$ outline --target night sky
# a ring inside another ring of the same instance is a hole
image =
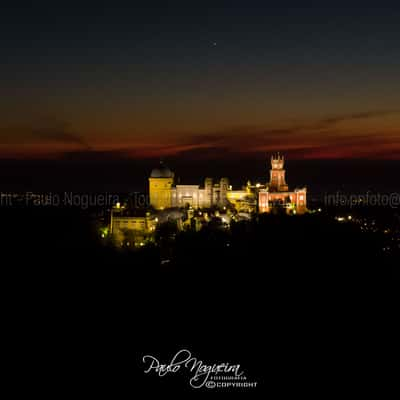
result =
[[[254,154],[267,154],[279,150],[293,159],[400,159],[400,6],[398,2],[332,2],[222,1],[208,2],[100,1],[93,2],[54,1],[8,2],[0,7],[0,86],[0,159],[50,159],[106,157],[136,159],[180,156],[201,159],[212,157],[250,157]]]

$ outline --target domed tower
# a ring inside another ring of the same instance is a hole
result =
[[[160,162],[160,166],[152,170],[149,179],[149,186],[150,204],[156,209],[162,209],[171,207],[172,205],[171,195],[174,178],[174,173],[162,162]]]
[[[270,181],[268,187],[269,187],[269,191],[274,192],[283,192],[288,191],[288,186],[285,181],[284,158],[282,155],[281,157],[279,153],[275,156],[271,156],[271,160]]]

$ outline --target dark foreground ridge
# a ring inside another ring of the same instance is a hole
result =
[[[398,278],[395,274],[395,257],[382,257],[379,251],[381,244],[378,236],[361,234],[352,225],[338,224],[325,216],[307,215],[299,217],[261,216],[256,220],[235,224],[229,233],[211,225],[199,232],[181,232],[173,242],[166,236],[164,244],[132,252],[105,246],[98,240],[96,228],[88,213],[74,209],[32,209],[2,211],[2,272],[8,318],[5,326],[12,355],[8,371],[18,371],[32,390],[51,391],[52,384],[74,394],[79,386],[81,393],[107,392],[115,396],[120,392],[135,393],[140,386],[149,391],[153,388],[190,390],[185,377],[166,377],[144,375],[141,358],[146,354],[154,354],[167,361],[180,349],[187,348],[199,358],[211,363],[226,361],[239,363],[265,390],[274,385],[286,388],[289,381],[301,390],[315,389],[315,381],[329,385],[350,382],[357,385],[354,368],[370,376],[378,364],[383,368],[381,356],[391,352],[394,319],[393,304]]]

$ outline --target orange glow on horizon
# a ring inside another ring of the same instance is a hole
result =
[[[104,135],[93,132],[86,134],[65,126],[36,130],[28,127],[0,128],[0,158],[54,159],[76,154],[81,155],[103,155],[107,157],[135,159],[188,156],[201,159],[235,157],[251,157],[255,154],[273,152],[279,150],[288,154],[293,159],[332,159],[337,158],[400,159],[400,129],[394,129],[399,114],[393,112],[389,115],[376,113],[360,113],[348,116],[336,116],[302,123],[282,124],[271,126],[235,126],[222,129],[179,132],[175,134],[173,129],[166,129],[155,134],[124,133]]]

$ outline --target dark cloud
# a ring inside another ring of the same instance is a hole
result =
[[[189,135],[182,141],[182,143],[187,144],[195,145],[214,144],[223,143],[227,140],[229,140],[229,135],[227,135],[222,132],[217,132],[213,133],[209,133],[202,135],[201,134]]]
[[[89,150],[92,148],[80,135],[66,131],[60,130],[42,129],[44,130],[35,130],[32,132],[33,136],[41,141],[47,141],[61,143],[70,144],[74,144],[84,149]]]
[[[340,138],[331,137],[323,143],[315,143],[307,147],[289,150],[288,154],[295,159],[308,158],[350,158],[364,158],[373,159],[386,158],[386,154],[390,158],[394,158],[395,153],[399,159],[400,154],[400,135],[397,137],[384,137],[376,133],[368,135],[353,135],[349,134]]]
[[[281,151],[292,156],[303,158],[308,156],[312,157],[325,154],[330,157],[335,155],[349,157],[352,153],[356,156],[361,155],[373,156],[374,148],[388,147],[392,146],[396,147],[400,139],[400,134],[395,134],[391,136],[371,132],[363,134],[352,132],[349,128],[336,126],[341,123],[353,120],[361,120],[384,116],[400,112],[396,110],[377,110],[379,111],[356,112],[348,114],[328,117],[302,124],[295,124],[285,127],[276,128],[272,127],[242,126],[204,134],[187,134],[180,144],[192,147],[188,150],[184,148],[175,152],[181,156],[208,158],[213,159],[217,156],[228,157],[239,155],[246,153],[255,155],[261,153]]]
[[[118,161],[129,160],[130,158],[128,153],[122,150],[98,151],[87,149],[89,150],[70,151],[62,153],[61,159],[69,161],[90,162],[101,162]]]
[[[0,144],[16,146],[20,145],[27,146],[35,146],[57,144],[73,145],[75,147],[86,151],[91,149],[91,147],[83,135],[76,132],[71,128],[69,123],[50,118],[39,118],[32,121],[28,121],[19,125],[10,126],[0,129]]]
[[[363,112],[357,112],[349,114],[339,115],[324,118],[319,121],[316,126],[324,125],[323,126],[335,125],[344,122],[355,120],[359,120],[375,118],[389,115],[399,113],[400,110],[395,110],[379,110]]]
[[[91,150],[91,147],[85,139],[79,134],[75,132],[70,128],[70,124],[64,121],[59,121],[55,119],[47,118],[48,119],[43,119],[37,122],[40,127],[32,129],[32,134],[35,140],[47,142],[59,143],[76,145],[84,150]]]
[[[235,150],[239,152],[259,146],[268,144],[281,145],[284,139],[300,132],[300,128],[296,126],[293,127],[283,128],[272,128],[272,129],[256,127],[236,127],[218,132],[203,134],[187,134],[181,144],[184,145],[189,145],[200,148],[201,147],[205,149],[210,148],[218,148]]]
[[[297,127],[285,129],[268,129],[260,130],[247,128],[243,131],[232,130],[236,133],[228,136],[226,130],[220,134],[196,135],[192,149],[177,151],[179,157],[217,160],[219,158],[237,158],[238,160],[249,157],[258,157],[265,154],[280,151],[291,158],[338,158],[365,157],[372,158],[381,157],[386,150],[390,150],[390,154],[396,153],[396,149],[400,149],[400,134],[394,134],[390,136],[372,132],[365,134],[357,134],[348,130],[341,130],[327,131],[323,128],[319,129],[300,131]],[[187,136],[186,143],[191,142]]]

